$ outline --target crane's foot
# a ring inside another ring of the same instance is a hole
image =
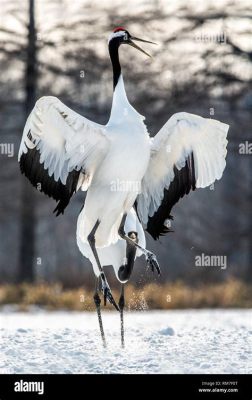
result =
[[[104,296],[104,306],[106,306],[107,299],[114,307],[115,307],[118,312],[119,310],[119,308],[113,297],[111,290],[107,281],[104,275],[102,276],[101,274],[102,289],[101,289]]]
[[[155,272],[155,269],[160,277],[161,274],[161,270],[158,263],[156,256],[152,252],[148,251],[146,251],[146,257],[147,265],[147,270],[150,267],[153,273]]]

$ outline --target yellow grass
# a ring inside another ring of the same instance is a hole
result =
[[[226,282],[192,287],[180,281],[163,285],[149,284],[141,288],[137,288],[132,285],[126,285],[126,307],[129,309],[171,309],[192,308],[225,307],[241,307],[248,308],[252,307],[252,286],[238,280],[233,279]],[[82,288],[74,289],[65,289],[59,284],[50,285],[46,284],[39,284],[33,285],[24,284],[20,285],[4,285],[0,286],[0,306],[8,304],[16,305],[18,310],[28,310],[33,305],[42,307],[51,310],[63,309],[70,310],[85,310],[89,311],[94,310],[93,297],[93,293]],[[119,291],[116,289],[112,292],[117,301],[119,298]],[[109,304],[107,308],[112,308]]]

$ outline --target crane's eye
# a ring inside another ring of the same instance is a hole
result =
[[[128,41],[129,37],[128,33],[125,33],[124,37],[124,41]]]

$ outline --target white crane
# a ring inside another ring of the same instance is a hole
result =
[[[125,230],[125,221],[129,218],[133,223],[139,220],[144,228],[156,239],[168,231],[166,220],[172,218],[170,212],[174,204],[183,196],[196,188],[203,188],[210,185],[222,176],[225,166],[228,125],[212,119],[207,119],[184,112],[175,114],[170,118],[153,139],[150,138],[142,116],[130,105],[125,91],[119,58],[119,47],[123,44],[128,44],[148,55],[134,41],[150,42],[134,37],[123,27],[117,27],[109,37],[108,45],[113,71],[113,83],[114,91],[110,118],[106,125],[100,125],[81,116],[66,106],[56,97],[42,97],[37,101],[26,122],[19,152],[20,168],[33,185],[57,201],[56,215],[63,213],[73,194],[79,189],[87,191],[84,207],[78,218],[77,240],[80,250],[92,260],[95,272],[100,280],[105,302],[110,301],[121,314],[122,320],[124,299],[123,289],[118,307],[113,297],[103,269],[104,263],[101,259],[111,257],[109,264],[113,264],[113,254],[120,248],[118,260],[125,258],[127,246],[137,249],[145,255],[148,264],[159,273],[160,269],[155,255],[144,248],[144,240],[138,242],[137,237],[142,229],[139,224],[135,231]],[[105,345],[105,339],[101,321],[100,302],[97,283],[94,297],[102,335]],[[137,215],[131,211],[134,205]],[[126,279],[120,279],[119,272],[117,276],[123,283]],[[127,261],[122,264],[127,265]]]

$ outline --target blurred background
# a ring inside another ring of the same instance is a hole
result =
[[[150,135],[154,135],[174,112],[185,111],[229,123],[227,165],[221,180],[205,190],[200,189],[181,200],[173,209],[174,221],[172,225],[174,232],[156,242],[147,236],[148,248],[157,254],[163,274],[160,279],[147,272],[144,259],[137,260],[128,295],[132,302],[151,307],[252,306],[252,210],[251,206],[252,188],[251,166],[252,98],[252,11],[250,1],[242,0],[238,2],[227,0],[198,2],[193,0],[94,1],[78,0],[0,0],[0,59],[1,64],[0,89],[0,303],[50,304],[53,308],[60,304],[73,309],[84,307],[80,298],[82,292],[90,293],[94,280],[90,262],[81,256],[76,244],[76,222],[85,194],[77,193],[63,216],[57,218],[52,214],[55,202],[36,191],[20,173],[17,156],[24,123],[37,98],[45,95],[55,95],[68,106],[94,121],[104,123],[108,122],[112,97],[112,73],[107,48],[107,39],[114,26],[123,25],[134,35],[157,42],[158,46],[147,48],[154,56],[152,61],[131,48],[122,48],[120,54],[127,94],[134,107],[145,116]],[[202,254],[226,257],[226,268],[215,266],[195,266],[195,257]],[[109,273],[109,280],[116,285],[113,274]]]

